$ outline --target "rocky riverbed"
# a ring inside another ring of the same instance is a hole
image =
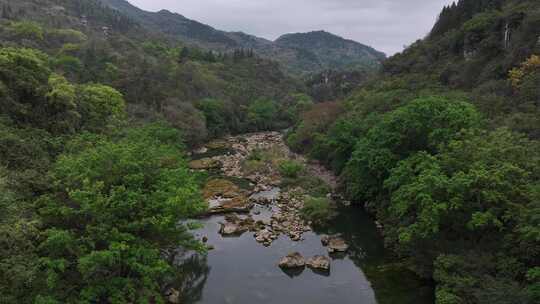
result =
[[[383,255],[383,246],[375,224],[360,210],[342,212],[331,224],[331,229],[321,229],[302,219],[301,210],[304,205],[307,191],[302,185],[291,184],[287,177],[281,175],[278,164],[285,160],[292,160],[305,166],[305,174],[325,185],[323,192],[318,194],[331,198],[338,197],[332,192],[336,185],[336,178],[321,166],[291,152],[284,143],[282,134],[275,132],[267,132],[230,137],[213,142],[193,152],[190,168],[195,171],[205,171],[209,176],[203,190],[203,194],[208,203],[208,213],[199,222],[204,226],[194,232],[210,249],[206,256],[182,258],[184,271],[191,271],[188,278],[189,294],[179,288],[181,296],[175,293],[171,297],[185,303],[329,303],[378,303],[376,295],[368,276],[376,277],[394,272],[393,268],[379,268],[378,264]],[[420,296],[408,290],[403,292],[396,292],[396,298],[405,303],[431,303]],[[400,283],[395,286],[376,282],[376,286],[383,288],[382,295],[389,296],[387,288],[401,288],[408,285]],[[368,261],[369,274],[364,273],[360,266]],[[410,289],[421,290],[414,283]],[[405,283],[407,277],[399,273]]]
[[[254,232],[254,239],[263,245],[268,246],[281,235],[287,235],[291,241],[301,241],[304,233],[312,230],[311,223],[304,221],[300,216],[299,212],[303,206],[304,189],[298,187],[285,190],[278,188],[282,181],[282,177],[274,162],[285,160],[293,160],[304,165],[310,174],[314,174],[328,184],[330,189],[335,188],[336,181],[333,175],[317,164],[307,162],[305,158],[290,151],[284,142],[282,133],[276,132],[266,132],[225,138],[211,143],[207,146],[194,152],[202,155],[212,149],[221,149],[228,152],[226,154],[200,158],[191,162],[190,167],[194,170],[219,170],[224,177],[228,177],[248,180],[250,185],[250,190],[242,189],[231,181],[224,178],[211,178],[204,187],[204,196],[209,204],[209,214],[235,213],[245,213],[246,215],[237,215],[225,217],[226,222],[222,223],[221,235],[238,235],[248,231]],[[256,152],[269,152],[274,158],[254,169],[245,170],[246,160]],[[261,211],[251,212],[255,205],[266,207],[270,210],[270,217],[256,220],[252,217]]]

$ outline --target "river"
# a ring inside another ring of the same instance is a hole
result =
[[[202,227],[193,231],[197,238],[205,238],[212,249],[205,255],[186,254],[182,261],[183,270],[189,273],[188,280],[184,284],[182,303],[235,304],[261,303],[284,304],[290,303],[329,304],[333,303],[348,304],[358,303],[371,304],[424,304],[433,303],[433,289],[430,283],[421,280],[396,262],[390,253],[385,250],[381,235],[372,219],[360,208],[339,205],[337,217],[324,229],[319,229],[303,232],[301,241],[292,241],[288,235],[282,234],[267,247],[256,241],[253,232],[246,232],[237,236],[223,236],[219,233],[222,223],[226,222],[224,215],[219,214],[206,217],[200,221]],[[320,272],[307,268],[303,268],[292,271],[284,271],[277,266],[281,258],[291,252],[298,252],[307,258],[316,255],[330,256],[321,242],[321,235],[339,234],[349,246],[347,253],[331,256],[330,272]],[[266,205],[255,204],[246,215],[256,220],[267,221],[279,210],[278,203]],[[206,155],[217,155],[212,151],[204,151]],[[318,167],[308,172],[321,172]],[[223,154],[233,154],[237,151],[228,151]],[[236,172],[232,167],[228,170]]]

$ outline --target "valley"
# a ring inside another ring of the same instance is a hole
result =
[[[155,11],[143,10],[124,0],[0,0],[0,304],[241,304],[360,303],[387,304],[540,304],[540,4],[539,0],[369,1],[364,2],[309,0],[213,1],[147,2]],[[247,33],[221,30],[180,14],[189,8],[213,18],[257,20],[222,28],[245,28]],[[382,49],[398,51],[389,57],[360,41],[366,39]],[[222,10],[230,6],[249,15],[227,16]],[[252,31],[272,40],[250,35]]]

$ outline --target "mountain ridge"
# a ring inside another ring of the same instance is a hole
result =
[[[105,5],[122,13],[147,27],[196,46],[222,52],[232,51],[236,49],[253,49],[258,55],[278,61],[288,71],[294,74],[307,74],[320,72],[327,69],[348,70],[377,70],[386,58],[385,54],[371,47],[350,39],[346,39],[334,34],[322,30],[303,33],[287,33],[273,41],[238,31],[223,31],[206,24],[188,18],[179,13],[164,9],[154,12],[146,11],[137,7],[125,0],[99,0]],[[308,45],[317,45],[316,51]]]

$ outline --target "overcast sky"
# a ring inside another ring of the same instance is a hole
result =
[[[426,35],[431,28],[443,6],[452,2],[452,0],[128,0],[133,4],[145,10],[154,11],[165,9],[181,14],[188,18],[208,24],[218,29],[229,31],[240,31],[273,40],[285,33],[324,30],[371,46],[390,55],[400,51],[407,45]]]

